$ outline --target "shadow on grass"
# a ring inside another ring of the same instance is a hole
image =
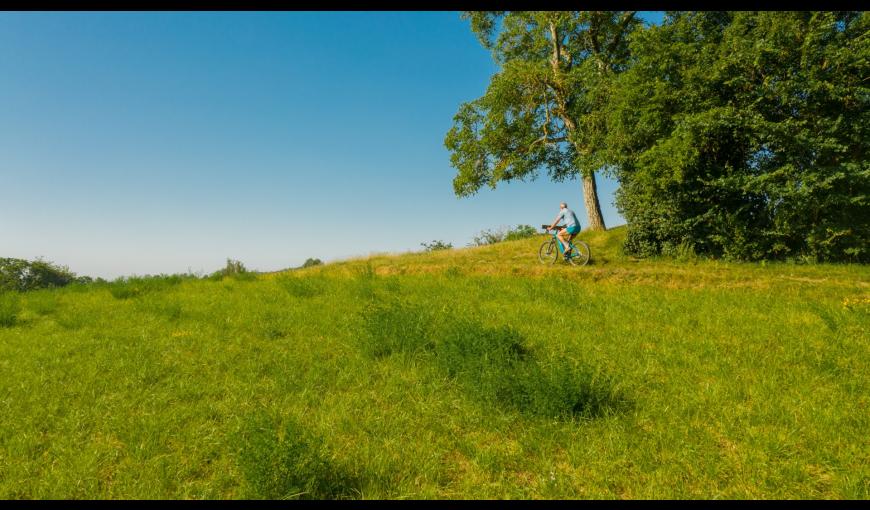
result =
[[[0,292],[0,328],[10,328],[16,326],[19,322],[19,315],[22,308],[20,303],[20,299],[17,293],[11,292]]]
[[[308,298],[323,294],[327,287],[327,283],[322,277],[316,276],[286,276],[278,279],[278,284],[292,296],[299,298]]]
[[[416,305],[392,300],[371,302],[363,310],[360,343],[365,353],[377,359],[401,353],[405,353],[431,360],[438,370],[459,382],[468,394],[487,404],[528,415],[564,419],[600,417],[630,408],[629,400],[617,391],[614,381],[606,374],[582,363],[564,357],[544,362],[530,350],[524,337],[515,329],[508,327],[488,327],[475,321],[450,314],[435,313]]]
[[[50,290],[42,290],[29,293],[27,301],[28,307],[40,316],[47,316],[56,312],[59,307],[59,302],[56,293]]]
[[[295,421],[285,421],[282,425],[262,414],[250,417],[236,438],[239,446],[238,459],[245,478],[246,499],[354,499],[360,494],[358,480],[332,461],[323,440]]]
[[[144,312],[152,314],[169,322],[174,323],[180,321],[184,315],[184,311],[180,301],[170,296],[157,295],[155,296],[146,296],[136,301],[136,308]]]
[[[123,300],[134,298],[147,293],[162,291],[173,287],[181,283],[186,280],[195,278],[193,276],[179,275],[148,275],[144,276],[122,277],[110,282],[103,284],[109,291],[114,298]]]

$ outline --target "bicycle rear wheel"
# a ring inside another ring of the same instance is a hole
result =
[[[551,239],[544,242],[541,246],[539,250],[539,260],[543,263],[548,264],[554,264],[560,255],[558,248],[555,243],[557,241]]]
[[[587,264],[591,255],[590,247],[583,241],[576,240],[571,243],[574,245],[574,249],[570,253],[568,259],[569,263],[576,266],[582,266]]]

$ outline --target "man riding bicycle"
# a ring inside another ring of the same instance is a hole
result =
[[[570,249],[570,242],[580,231],[580,223],[573,211],[568,208],[566,202],[560,202],[560,211],[548,230],[553,230],[561,219],[565,219],[565,228],[561,228],[556,236],[562,244],[565,256],[568,256]]]

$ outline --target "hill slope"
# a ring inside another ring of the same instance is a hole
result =
[[[537,257],[540,245],[550,238],[546,235],[492,245],[438,251],[401,254],[380,254],[305,269],[301,274],[314,275],[351,276],[370,269],[377,275],[437,274],[548,277],[556,277],[576,282],[598,282],[604,284],[651,284],[668,288],[707,286],[723,287],[746,286],[758,287],[794,283],[819,283],[826,287],[840,287],[844,289],[865,288],[870,280],[870,267],[861,265],[802,264],[786,263],[733,263],[697,258],[678,261],[667,258],[642,260],[622,254],[622,247],[627,230],[622,226],[603,232],[584,231],[578,236],[591,247],[592,257],[590,264],[581,268],[572,267],[559,260],[555,265],[540,264]]]
[[[870,271],[864,266],[727,264],[719,262],[634,261],[619,254],[621,231],[583,234],[593,249],[594,264],[587,267],[543,266],[535,258],[541,238],[445,252],[372,257],[250,279],[199,280],[163,279],[0,296],[0,494],[6,498],[490,498],[867,498],[870,494],[868,336]]]

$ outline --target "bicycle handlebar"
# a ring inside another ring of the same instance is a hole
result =
[[[565,225],[558,225],[554,227],[553,230],[557,230],[559,229],[566,228]],[[542,225],[542,228],[545,230],[550,230],[550,225]]]

